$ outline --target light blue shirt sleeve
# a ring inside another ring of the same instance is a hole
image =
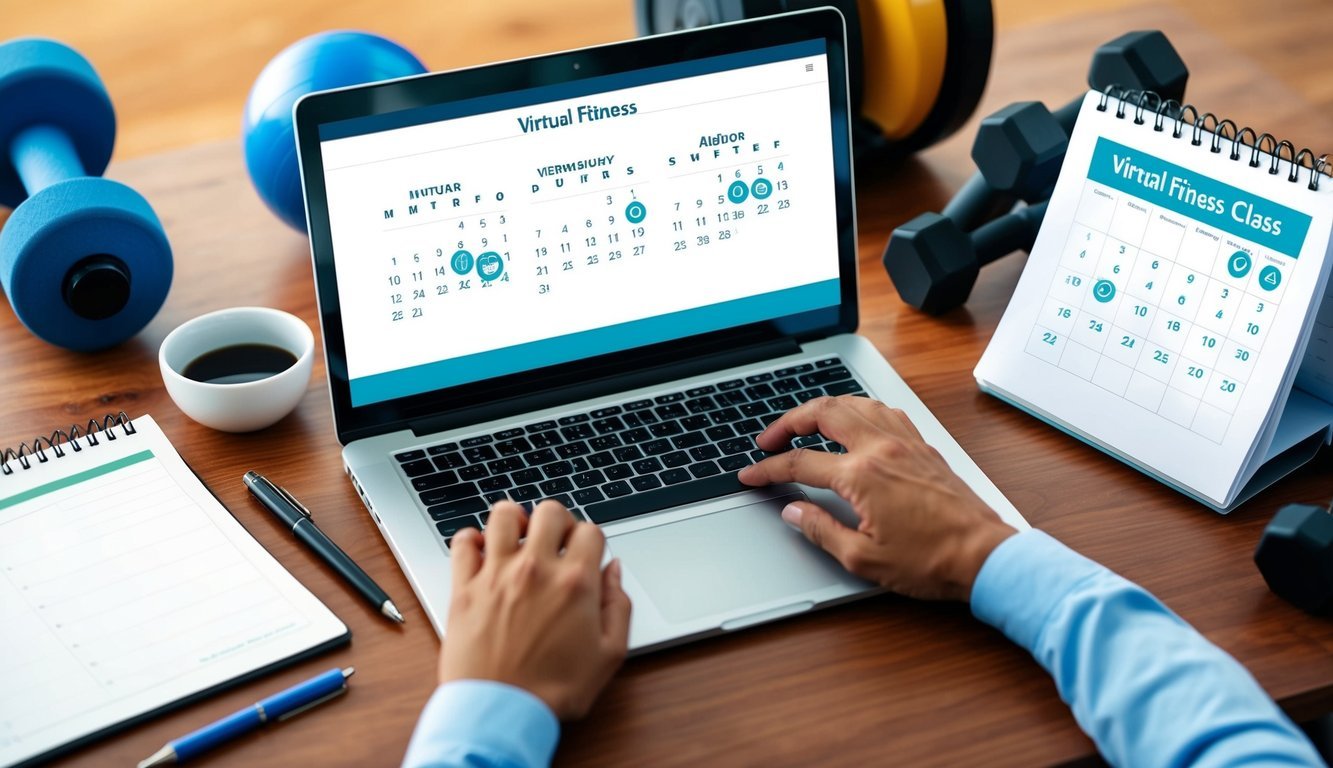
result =
[[[974,584],[971,600],[972,613],[1029,651],[1053,677],[1061,698],[1070,705],[1076,720],[1111,764],[1125,766],[1291,766],[1324,765],[1310,743],[1238,662],[1211,643],[1142,588],[1087,559],[1040,531],[1029,530],[1007,538],[986,560]]]
[[[422,712],[403,762],[404,768],[533,768],[550,765],[559,737],[559,722],[544,702],[526,691],[506,684],[482,680],[458,680],[439,686]]]

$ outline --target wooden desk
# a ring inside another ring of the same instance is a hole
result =
[[[306,242],[265,212],[246,182],[238,146],[229,141],[119,164],[111,173],[141,189],[160,212],[176,250],[177,274],[169,301],[143,335],[118,349],[89,357],[54,349],[25,334],[7,308],[0,311],[0,378],[6,394],[0,408],[4,444],[109,411],[151,412],[196,470],[250,531],[354,630],[353,646],[114,737],[74,755],[69,765],[133,764],[170,738],[332,665],[356,666],[351,695],[327,708],[214,753],[212,765],[388,765],[400,760],[417,714],[433,686],[438,643],[395,562],[341,472],[321,363],[298,412],[271,429],[247,437],[215,433],[184,418],[163,392],[155,350],[169,330],[193,315],[235,304],[260,304],[295,311],[317,329]],[[800,765],[821,764],[1049,764],[1093,755],[1048,678],[1028,655],[971,618],[966,608],[883,597],[629,661],[589,719],[566,728],[557,761],[562,764]],[[1236,656],[1295,718],[1333,710],[1333,623],[1304,615],[1268,593],[1250,558],[1263,526],[1280,504],[1328,497],[1333,459],[1324,457],[1229,517],[1220,517],[1082,444],[977,392],[971,373],[1023,265],[1019,256],[987,268],[967,309],[933,320],[901,306],[878,262],[889,229],[923,209],[938,209],[969,172],[970,129],[903,167],[860,177],[863,330],[1031,522],[1152,590],[1215,642]],[[1164,28],[1194,68],[1190,98],[1224,114],[1313,144],[1331,135],[1302,98],[1176,12],[1141,9],[1018,28],[1001,36],[984,114],[1021,97],[1061,103],[1077,89],[1091,48],[1124,29]],[[393,595],[409,620],[401,629],[379,619],[250,500],[239,479],[250,468],[260,468],[309,503],[321,525]],[[1316,45],[1325,72],[1333,57],[1322,41]]]

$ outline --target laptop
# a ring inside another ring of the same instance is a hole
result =
[[[835,10],[823,9],[308,95],[294,111],[334,420],[348,475],[441,636],[450,601],[449,543],[462,528],[485,528],[490,504],[506,497],[527,506],[551,497],[602,528],[635,606],[629,645],[642,651],[759,624],[874,593],[780,520],[779,511],[792,499],[810,499],[855,526],[849,507],[830,492],[793,484],[750,490],[736,480],[737,470],[763,457],[753,438],[782,412],[819,396],[869,396],[901,408],[982,498],[1017,526],[1022,519],[869,342],[857,334],[857,253],[843,19]],[[816,434],[793,441],[804,448],[841,452],[843,447]]]

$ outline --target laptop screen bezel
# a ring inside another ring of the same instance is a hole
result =
[[[689,358],[703,350],[737,350],[788,339],[798,342],[854,331],[857,324],[857,269],[849,107],[843,21],[838,11],[826,8],[610,44],[472,68],[406,78],[308,95],[297,102],[293,113],[309,231],[316,296],[323,336],[335,427],[340,443],[398,430],[447,412],[568,388],[572,402],[594,381],[614,386],[616,376]],[[829,59],[829,95],[832,120],[838,253],[841,301],[839,305],[519,373],[358,406],[352,403],[320,144],[320,126],[335,122],[663,65],[809,40],[823,40]]]

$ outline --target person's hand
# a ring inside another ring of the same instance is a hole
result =
[[[600,567],[605,542],[600,528],[589,523],[577,523],[560,503],[545,500],[535,508],[530,521],[519,505],[505,501],[494,505],[484,534],[470,529],[460,532],[452,542],[452,598],[439,667],[439,682],[478,678],[511,684],[537,695],[562,721],[584,716],[626,655],[631,605],[621,586],[620,562],[614,559],[603,571]]]
[[[790,503],[781,513],[784,520],[799,527],[810,541],[827,551],[852,573],[899,593],[918,598],[968,600],[977,573],[991,551],[1016,530],[1006,524],[956,475],[933,447],[929,446],[903,412],[867,398],[846,396],[811,400],[778,418],[755,440],[761,449],[779,453],[740,471],[739,480],[753,486],[792,481],[830,489],[848,501],[861,522],[853,531],[818,506],[806,501]],[[786,451],[793,437],[818,433],[845,446],[846,454],[836,454],[799,448]]]

